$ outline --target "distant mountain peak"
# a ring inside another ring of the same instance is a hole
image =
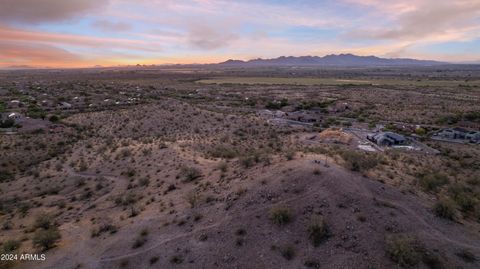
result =
[[[381,58],[373,55],[367,56],[360,56],[349,53],[341,54],[330,54],[322,57],[318,56],[281,56],[277,58],[269,59],[256,58],[248,61],[236,60],[231,59],[227,61],[218,64],[222,65],[243,66],[300,66],[304,65],[313,66],[427,66],[445,64],[444,62],[403,58]]]

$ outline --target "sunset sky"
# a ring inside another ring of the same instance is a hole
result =
[[[210,0],[0,0],[0,67],[24,66],[47,67],[85,67],[97,65],[110,66],[133,64],[195,63],[210,63],[233,59],[270,58],[285,55],[319,55],[349,53],[387,57],[405,57],[459,62],[480,60],[480,0],[336,0],[284,0],[242,1]]]

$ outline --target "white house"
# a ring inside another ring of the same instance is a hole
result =
[[[13,112],[7,115],[8,119],[14,120],[17,124],[17,122],[23,119],[23,115],[20,114],[15,112]]]

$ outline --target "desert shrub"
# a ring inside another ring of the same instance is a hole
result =
[[[480,122],[480,111],[473,111],[466,113],[464,116],[465,119],[469,121],[475,121]]]
[[[183,262],[184,258],[182,256],[178,255],[175,255],[170,258],[170,263],[175,264],[181,264]]]
[[[399,265],[403,267],[412,267],[416,265],[421,261],[422,257],[422,249],[417,240],[417,239],[409,236],[401,235],[391,235],[386,238],[386,252],[389,258],[393,261]]]
[[[219,164],[218,169],[222,172],[224,173],[227,172],[228,168],[228,164],[225,162],[223,162]]]
[[[111,234],[113,234],[117,232],[117,230],[116,226],[113,225],[108,223],[106,223],[101,225],[97,228],[94,228],[91,232],[91,237],[95,237],[99,236],[104,233],[108,232]]]
[[[472,253],[469,251],[465,249],[464,249],[454,254],[456,255],[466,262],[468,263],[472,263],[476,261],[477,261],[477,257]]]
[[[280,100],[268,101],[266,105],[265,104],[265,108],[270,109],[275,109],[277,110],[282,108],[283,107],[288,105],[288,100],[286,99],[282,99]]]
[[[54,123],[59,121],[59,117],[56,115],[52,115],[49,117],[49,121]]]
[[[120,205],[127,206],[136,203],[139,198],[135,193],[129,192],[124,196],[125,197],[119,196],[115,199],[115,204]]]
[[[436,216],[447,219],[452,220],[454,220],[455,216],[455,206],[453,202],[449,199],[441,199],[434,205],[433,210]]]
[[[150,265],[155,264],[157,261],[158,263],[159,257],[155,256],[153,258],[152,256],[149,260]]]
[[[256,164],[262,162],[265,164],[269,164],[270,162],[270,157],[267,152],[263,151],[253,151],[255,152],[251,152],[247,153],[239,159],[241,164],[244,168],[248,168],[251,167]]]
[[[32,118],[38,118],[45,119],[46,115],[46,112],[42,109],[36,105],[34,104],[30,104],[28,108],[27,115],[28,116]]]
[[[236,238],[235,243],[237,246],[243,246],[245,242],[245,239],[243,238]]]
[[[475,199],[473,198],[474,194],[473,194],[471,189],[465,185],[458,183],[451,185],[448,190],[449,190],[450,197],[454,200],[459,207],[462,212],[471,212],[474,210],[477,203]]]
[[[143,236],[139,237],[135,240],[133,245],[132,246],[133,250],[134,249],[138,248],[142,246],[146,243],[147,240],[146,237],[141,237]]]
[[[292,214],[290,209],[289,208],[279,207],[277,208],[273,208],[270,212],[270,218],[273,223],[279,225],[283,225],[287,224],[292,221]]]
[[[52,218],[50,215],[43,213],[42,213],[35,218],[34,224],[34,228],[39,228],[48,229],[51,227],[52,223]]]
[[[416,134],[422,136],[426,135],[427,132],[426,129],[419,127],[420,128],[416,128],[415,131]]]
[[[238,229],[237,229],[235,233],[237,236],[244,236],[246,234],[246,230],[242,228]]]
[[[167,188],[165,192],[166,193],[170,192],[176,189],[176,186],[174,184],[170,184]]]
[[[7,240],[3,245],[3,249],[5,253],[10,253],[16,250],[20,247],[21,243],[20,241],[14,240]]]
[[[247,168],[252,167],[255,163],[255,158],[252,156],[244,156],[240,158],[240,162],[243,167]]]
[[[295,254],[295,249],[290,245],[285,245],[287,246],[280,247],[279,250],[282,256],[283,257],[287,260],[290,260],[294,258]]]
[[[238,154],[238,152],[234,149],[231,148],[224,145],[220,145],[216,146],[212,149],[209,152],[210,155],[215,158],[223,158],[228,159],[235,158]]]
[[[197,205],[199,199],[199,195],[198,194],[194,189],[186,194],[186,199],[190,206],[193,208]]]
[[[320,262],[317,260],[311,259],[304,261],[304,266],[308,268],[320,268]]]
[[[131,178],[132,177],[134,177],[136,173],[137,172],[133,169],[129,169],[126,171],[126,175]]]
[[[198,168],[192,167],[188,167],[184,166],[183,168],[182,166],[179,176],[181,177],[185,180],[183,181],[189,182],[193,181],[201,177],[202,176],[201,172]]]
[[[307,230],[308,233],[308,237],[312,244],[316,247],[320,245],[324,240],[328,238],[330,234],[328,225],[326,223],[323,218],[318,220],[316,220],[310,224]]]
[[[8,181],[13,179],[14,178],[13,174],[10,173],[6,171],[1,171],[0,169],[0,183]]]
[[[55,246],[56,242],[61,238],[61,236],[57,228],[55,227],[51,227],[48,229],[38,229],[35,233],[32,240],[33,241],[33,245],[43,250],[47,250]]]
[[[143,229],[140,233],[139,235],[134,242],[134,244],[132,246],[133,250],[134,249],[138,248],[142,246],[147,242],[148,230],[149,229]]]
[[[287,151],[285,154],[286,159],[289,160],[293,160],[295,155],[295,152],[293,151]]]
[[[353,171],[366,171],[375,167],[380,163],[380,160],[377,154],[371,153],[361,153],[353,151],[343,151],[342,153],[341,151],[341,156],[344,161],[347,168]]]
[[[418,181],[420,185],[424,191],[437,191],[438,188],[448,183],[450,181],[449,180],[447,176],[443,174],[434,172],[424,172],[418,176]]]
[[[30,203],[26,202],[20,205],[18,209],[20,214],[21,214],[22,217],[26,216],[26,215],[32,206]]]
[[[150,184],[150,180],[147,178],[143,178],[139,180],[139,185],[142,186],[148,186]]]
[[[426,268],[435,269],[445,269],[444,261],[437,255],[432,252],[424,250],[423,251],[422,255],[422,259],[423,263],[428,267]]]
[[[122,260],[119,265],[120,268],[125,268],[129,265],[129,261],[127,260]]]

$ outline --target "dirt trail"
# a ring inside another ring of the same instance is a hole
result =
[[[85,177],[102,177],[107,179],[112,182],[113,186],[112,190],[92,201],[84,205],[78,212],[78,214],[82,214],[87,210],[105,201],[109,198],[115,195],[118,195],[122,193],[127,189],[128,183],[128,179],[123,176],[116,175],[111,173],[105,173],[83,172],[78,172],[74,171],[70,166],[66,170],[68,174],[72,176]]]

